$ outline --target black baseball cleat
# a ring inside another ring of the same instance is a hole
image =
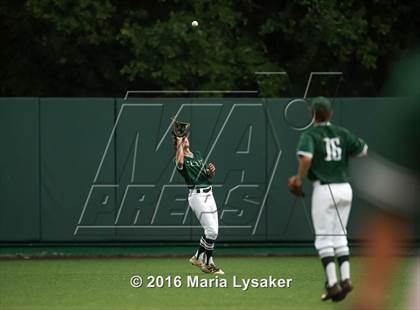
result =
[[[341,300],[345,298],[349,292],[350,293],[353,289],[353,286],[349,278],[345,280],[340,282],[341,292],[342,298]]]
[[[327,283],[325,284],[326,292],[321,296],[321,300],[324,301],[331,299],[335,302],[337,302],[343,299],[342,297],[341,299],[342,292],[341,288],[337,283],[335,284],[331,287],[329,287]]]

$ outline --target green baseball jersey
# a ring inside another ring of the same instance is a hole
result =
[[[182,167],[177,167],[178,172],[182,175],[186,183],[189,188],[193,188],[208,187],[211,183],[210,177],[207,172],[207,168],[203,157],[199,151],[194,151],[192,157],[184,156],[184,163]]]
[[[337,126],[328,122],[326,123],[316,124],[303,133],[300,138],[297,149],[297,156],[305,155],[312,158],[312,163],[308,173],[308,178],[313,181],[319,180],[322,183],[342,183],[350,181],[348,170],[348,163],[349,157],[361,155],[367,152],[367,146],[365,142],[343,127]]]

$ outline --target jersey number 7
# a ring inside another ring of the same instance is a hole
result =
[[[340,161],[341,159],[342,154],[342,150],[340,146],[340,140],[337,136],[336,138],[324,138],[323,140],[325,143],[326,150],[326,154],[325,161]]]

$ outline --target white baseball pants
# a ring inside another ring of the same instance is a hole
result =
[[[348,255],[349,251],[347,239],[347,225],[351,208],[352,196],[352,189],[349,183],[336,183],[323,185],[318,181],[314,183],[312,198],[312,216],[315,233],[315,246],[321,258],[329,256],[335,256]]]
[[[218,235],[218,215],[216,203],[213,196],[212,189],[207,193],[202,192],[198,193],[194,190],[190,190],[188,201],[191,208],[194,212],[201,225],[204,229],[204,233],[205,237],[209,239],[216,240]]]

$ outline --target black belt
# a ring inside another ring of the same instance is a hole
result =
[[[205,188],[201,188],[191,189],[197,193],[207,193],[211,191],[212,189],[212,187],[210,186]]]
[[[313,182],[315,182],[318,181],[320,184],[321,185],[338,184],[343,183],[349,183],[347,182],[329,182],[317,180]]]

